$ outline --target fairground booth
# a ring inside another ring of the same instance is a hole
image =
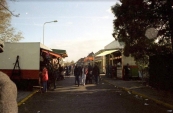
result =
[[[124,43],[121,43],[115,40],[113,41],[104,47],[104,49],[102,49],[95,53],[95,60],[97,57],[101,57],[99,61],[100,66],[100,70],[103,70],[104,73],[106,73],[106,69],[109,65],[109,67],[114,65],[115,63],[117,67],[117,77],[123,79],[124,73],[124,66],[128,64],[127,63],[129,64],[131,70],[130,71],[130,77],[134,78],[138,78],[138,69],[136,65],[133,57],[125,57],[123,54]]]
[[[56,49],[54,49],[54,51],[48,47],[44,45],[39,42],[15,42],[11,43],[9,42],[5,42],[4,45],[3,51],[0,55],[0,71],[4,72],[5,73],[19,86],[23,88],[31,87],[38,84],[39,75],[43,67],[47,67],[49,69],[47,70],[55,68],[55,65],[63,64],[63,58],[67,57],[68,56],[65,50],[64,50],[63,54],[60,50]],[[50,72],[52,71],[47,71]]]

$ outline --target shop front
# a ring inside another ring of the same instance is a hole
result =
[[[124,73],[124,68],[127,64],[127,62],[130,66],[131,70],[131,76],[138,76],[137,69],[136,69],[137,67],[135,63],[134,58],[130,56],[131,57],[125,57],[123,54],[123,50],[124,44],[114,40],[115,41],[113,41],[104,47],[104,49],[100,50],[99,51],[95,53],[95,57],[100,56],[104,57],[103,58],[102,60],[104,69],[106,74],[106,76],[110,77],[114,77],[112,75],[112,67],[116,67],[116,75],[114,75],[118,78],[123,79]]]
[[[106,73],[105,72],[105,70],[103,66],[103,56],[98,56],[94,58],[94,64],[95,64],[99,67],[101,75],[102,74]]]

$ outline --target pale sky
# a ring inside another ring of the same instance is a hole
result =
[[[20,14],[20,17],[12,17],[11,23],[14,28],[18,31],[22,32],[24,37],[20,42],[39,42],[43,43],[43,27],[44,23],[56,20],[59,22],[51,23],[46,23],[44,27],[44,45],[45,45],[53,49],[63,49],[67,51],[68,57],[64,59],[67,61],[72,61],[72,60],[76,61],[81,58],[86,57],[89,53],[93,52],[95,53],[114,40],[112,36],[113,30],[113,21],[115,17],[111,11],[111,6],[116,4],[117,0],[17,0],[15,3],[8,0],[9,9],[15,14]]]

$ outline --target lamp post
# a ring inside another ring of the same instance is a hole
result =
[[[43,45],[44,43],[44,27],[46,23],[59,22],[57,20],[53,20],[55,21],[45,22],[43,25]]]

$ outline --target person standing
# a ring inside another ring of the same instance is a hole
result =
[[[59,63],[59,68],[58,69],[59,73],[58,80],[62,80],[65,79],[64,74],[64,70],[63,65],[62,67]]]
[[[67,77],[68,73],[68,66],[65,66],[65,74]]]
[[[47,87],[48,75],[48,71],[46,67],[44,67],[42,71],[42,81],[43,89],[43,93],[46,92],[47,92]]]
[[[100,73],[100,71],[97,65],[98,64],[95,64],[93,70],[93,74],[95,79],[95,83],[98,84],[99,77]]]
[[[79,84],[80,80],[79,82],[80,70],[79,68],[76,64],[74,71],[75,81],[75,85],[77,81],[77,84],[79,88]]]
[[[88,67],[88,73],[86,77],[86,82],[87,84],[89,80],[89,83],[92,83],[92,71],[93,69],[91,65],[90,64],[89,62]]]
[[[58,67],[59,66],[55,65],[53,73],[53,81],[54,89],[56,89],[56,83],[58,76]]]
[[[86,66],[85,68],[83,65],[82,70],[82,82],[83,86],[85,86],[86,78],[86,74],[88,74],[88,70]]]
[[[81,84],[82,78],[82,66],[78,66],[79,76],[79,84]]]
[[[71,65],[69,65],[69,77],[71,74]]]
[[[74,65],[72,63],[71,68],[71,75],[75,74],[74,73]]]
[[[117,78],[117,68],[116,64],[113,64],[112,69],[112,78],[115,79]]]
[[[129,80],[130,74],[130,68],[128,62],[127,64],[124,68],[124,78],[125,80]]]
[[[77,85],[76,81],[77,83],[76,76],[76,71],[77,65],[74,66],[74,71],[73,71],[75,78],[75,85]]]

